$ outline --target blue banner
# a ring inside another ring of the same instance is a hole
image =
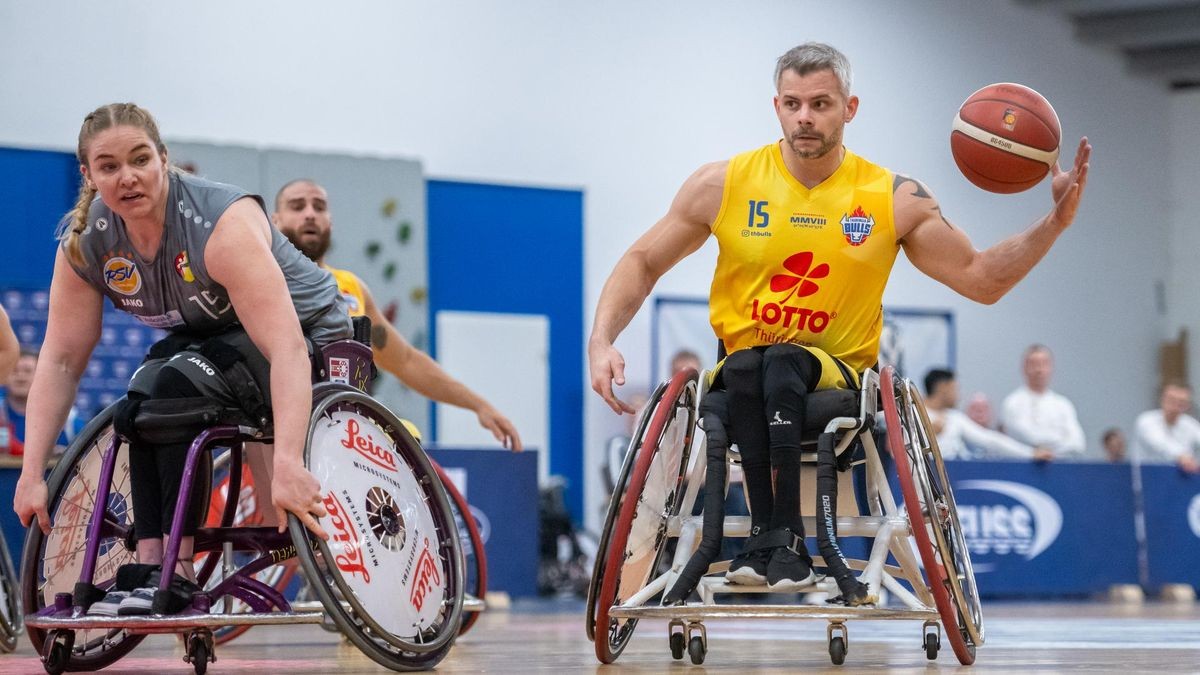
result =
[[[487,555],[488,589],[508,592],[511,596],[533,596],[537,594],[538,550],[538,511],[537,452],[528,450],[520,453],[493,449],[452,449],[440,447],[427,449],[430,456],[440,464],[467,500],[476,519]]]
[[[979,591],[985,597],[1030,595],[1043,596],[1091,595],[1104,592],[1114,583],[1137,583],[1137,545],[1134,526],[1134,507],[1130,466],[1086,463],[964,462],[947,462],[960,518],[971,555]]]
[[[1200,476],[1185,474],[1174,466],[1141,466],[1142,478],[1148,564],[1149,570],[1149,592],[1156,593],[1164,583],[1185,583],[1200,588]]]

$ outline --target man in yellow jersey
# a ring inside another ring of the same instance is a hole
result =
[[[1053,167],[1051,211],[1024,231],[980,253],[963,232],[944,217],[936,200],[922,183],[869,162],[843,146],[843,129],[855,116],[860,101],[850,93],[850,66],[844,55],[828,45],[807,42],[777,59],[775,109],[783,131],[783,139],[724,161],[703,165],[685,181],[666,214],[622,256],[601,293],[588,346],[591,385],[616,413],[634,411],[613,393],[613,384],[624,385],[624,360],[613,344],[663,274],[714,235],[720,250],[710,294],[710,323],[729,354],[718,371],[700,414],[707,434],[739,444],[752,509],[752,535],[742,555],[734,559],[727,577],[730,582],[764,584],[776,590],[792,590],[813,579],[799,512],[799,441],[806,393],[819,389],[858,386],[858,373],[876,363],[882,323],[881,296],[900,248],[918,269],[974,301],[993,304],[1031,270],[1074,219],[1087,178],[1091,146],[1082,138],[1071,170]]]
[[[367,286],[354,273],[329,267],[322,261],[329,248],[332,224],[327,194],[323,187],[310,179],[297,179],[285,184],[277,194],[272,222],[301,252],[333,274],[353,316],[367,315],[372,323],[371,337],[375,363],[424,396],[445,403],[468,409],[476,414],[481,425],[490,431],[506,447],[519,452],[522,448],[520,437],[513,423],[487,401],[447,373],[429,356],[412,346],[386,319],[375,303]]]

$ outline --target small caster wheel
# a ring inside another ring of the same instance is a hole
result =
[[[688,652],[691,662],[695,665],[700,665],[704,662],[706,654],[706,646],[702,637],[694,634],[688,642]]]
[[[842,665],[845,660],[847,649],[844,637],[832,637],[829,642],[829,652],[833,665]]]
[[[205,675],[209,663],[216,660],[213,648],[213,641],[212,634],[204,628],[187,634],[185,639],[186,651],[184,662],[191,662],[196,675]]]
[[[686,647],[686,643],[685,634],[681,633],[672,633],[669,638],[670,649],[673,659],[678,660],[682,660],[684,656]]]
[[[924,641],[924,646],[927,658],[930,661],[936,660],[940,646],[939,636],[935,633],[926,633]]]
[[[75,635],[73,631],[52,631],[44,647],[43,664],[45,671],[51,675],[59,675],[67,670],[72,652]]]
[[[188,650],[188,654],[194,669],[196,675],[205,675],[210,657],[210,649],[203,638],[197,636],[191,638]]]

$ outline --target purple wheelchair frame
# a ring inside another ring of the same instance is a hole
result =
[[[212,603],[225,596],[232,596],[249,606],[257,616],[255,623],[276,623],[261,616],[275,610],[292,615],[292,621],[277,621],[283,623],[318,621],[322,613],[293,614],[291,604],[278,590],[252,577],[265,568],[297,556],[295,545],[288,531],[281,533],[274,527],[231,527],[238,505],[238,499],[227,499],[219,528],[199,528],[195,534],[194,553],[219,552],[229,542],[235,551],[252,551],[260,554],[258,558],[229,575],[213,589],[194,594],[191,607],[169,617],[87,617],[71,593],[57,593],[53,603],[36,613],[30,624],[45,629],[75,629],[128,627],[133,633],[172,632],[182,628],[247,623],[253,617],[245,615],[234,621],[209,619]],[[252,428],[222,423],[201,431],[190,445],[162,564],[162,570],[174,570],[179,554],[180,538],[173,534],[182,530],[201,453],[208,452],[220,442],[237,447],[246,441],[269,442],[273,439]],[[364,389],[373,369],[370,346],[353,340],[343,340],[321,347],[318,380],[335,381]],[[106,537],[119,536],[105,518],[108,511],[106,507],[94,509],[88,525],[84,560],[75,596],[83,585],[93,585],[101,541]],[[103,457],[95,503],[107,505],[121,438],[115,434]],[[234,451],[231,458],[229,495],[239,493],[243,466],[241,452]],[[154,602],[156,609],[164,606],[170,592],[171,574],[162,574]],[[220,555],[209,555],[197,573],[198,583],[203,586],[218,564]],[[235,614],[221,614],[222,619],[239,617]]]

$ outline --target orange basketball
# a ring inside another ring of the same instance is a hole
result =
[[[954,120],[950,139],[952,153],[958,167],[970,182],[987,191],[1006,194],[1019,192],[1033,187],[1046,176],[1058,157],[1061,131],[1058,117],[1050,103],[1036,91],[1020,84],[998,83],[981,88],[965,100]]]

